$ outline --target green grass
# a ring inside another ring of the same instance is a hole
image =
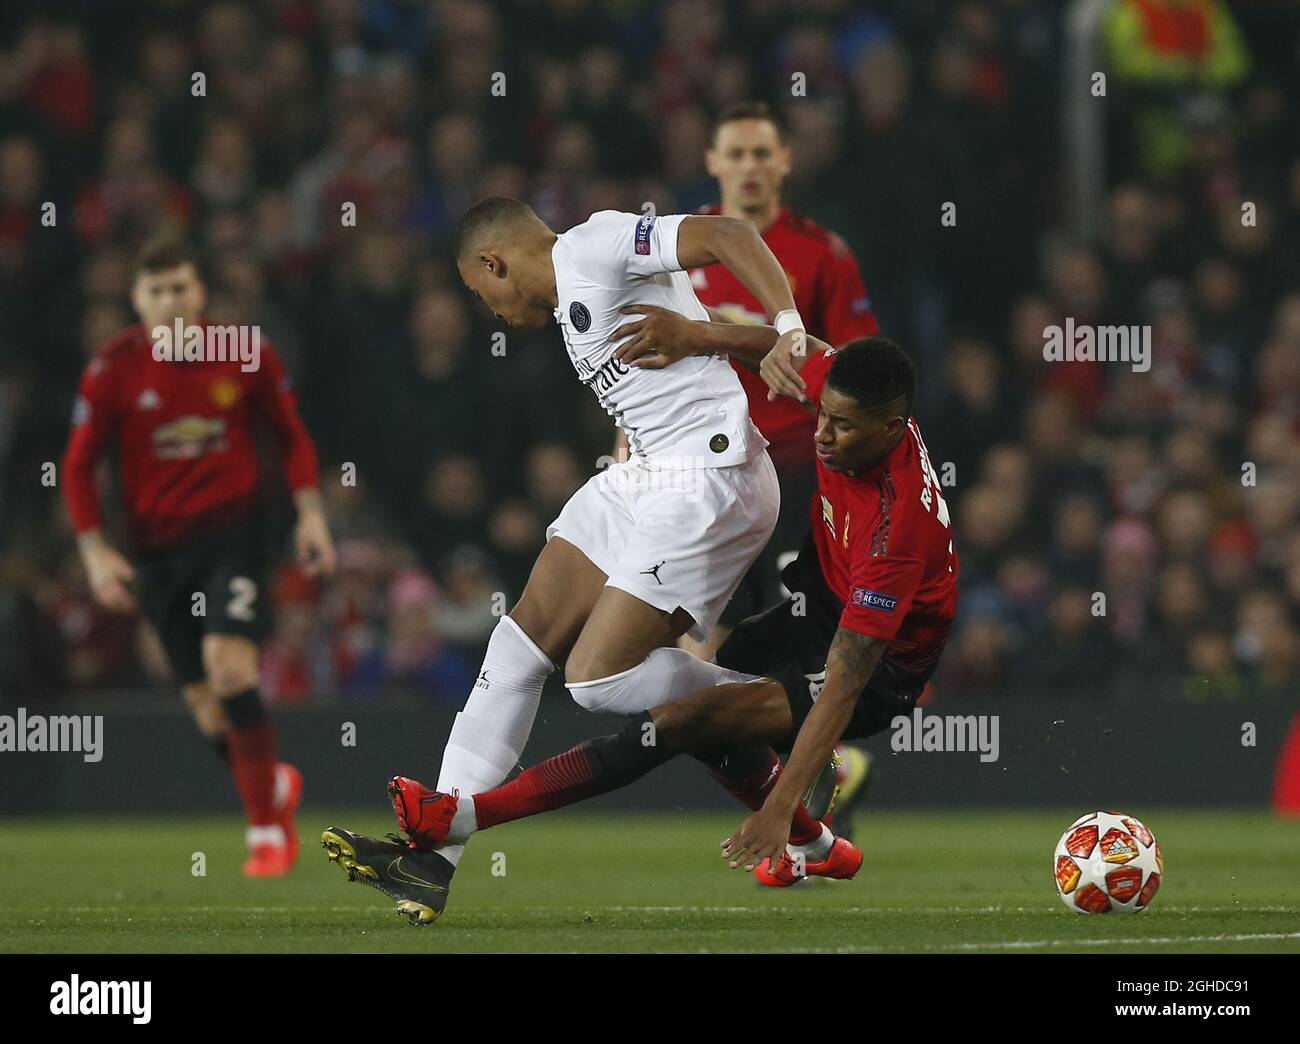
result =
[[[0,952],[611,952],[822,951],[1201,952],[1300,951],[1300,823],[1280,821],[1262,812],[1143,811],[1162,842],[1167,878],[1151,909],[1137,916],[1083,916],[1067,911],[1056,896],[1049,868],[1051,847],[1078,809],[1057,814],[968,811],[957,813],[872,813],[861,818],[858,837],[868,856],[855,882],[812,882],[786,890],[762,889],[714,853],[740,815],[546,815],[483,833],[469,847],[441,922],[423,929],[406,925],[383,895],[348,881],[314,843],[321,827],[332,824],[380,834],[392,827],[384,814],[305,814],[303,859],[290,877],[272,882],[241,879],[242,828],[235,819],[8,820],[0,824],[5,870],[0,880]],[[192,876],[191,855],[206,853],[207,876]],[[497,852],[505,854],[505,876],[490,872]]]

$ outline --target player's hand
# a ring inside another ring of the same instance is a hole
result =
[[[807,335],[801,330],[792,330],[780,336],[776,343],[760,363],[760,375],[769,388],[768,399],[772,401],[783,395],[794,399],[803,405],[811,405],[806,393],[806,382],[802,379],[800,372],[807,357]]]
[[[730,860],[729,867],[735,869],[743,864],[746,870],[751,870],[767,857],[775,863],[785,851],[793,816],[765,803],[761,809],[749,816],[732,836],[722,842],[722,856]]]
[[[83,560],[91,589],[96,600],[100,605],[114,612],[128,613],[135,610],[136,603],[128,585],[135,579],[134,569],[123,555],[105,543],[83,550]]]
[[[311,577],[332,575],[336,566],[336,552],[323,513],[319,511],[300,512],[295,534],[296,553],[299,565],[305,575]]]
[[[621,308],[620,313],[629,315],[641,314],[644,318],[620,325],[611,336],[611,340],[629,339],[615,349],[614,357],[624,364],[634,368],[653,369],[663,368],[696,353],[701,344],[700,324],[672,310],[652,305],[635,304]]]

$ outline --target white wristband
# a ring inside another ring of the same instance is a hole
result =
[[[796,309],[787,309],[778,312],[774,318],[773,324],[779,335],[783,335],[788,332],[796,330],[801,331],[805,329],[801,317]]]

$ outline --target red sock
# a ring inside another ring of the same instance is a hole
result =
[[[232,728],[228,734],[229,762],[250,826],[274,826],[279,820],[274,806],[275,768],[277,757],[276,732],[271,719],[265,719],[242,729]]]
[[[477,828],[483,829],[569,804],[599,792],[595,787],[592,767],[585,747],[578,746],[526,770],[515,779],[497,788],[473,796]]]
[[[631,718],[621,733],[588,741],[526,770],[514,780],[492,790],[473,795],[477,828],[483,829],[544,811],[559,808],[627,785],[670,759],[674,755],[662,745],[645,746],[643,725],[652,720],[646,712]]]
[[[734,796],[749,808],[756,811],[761,808],[780,776],[781,766],[777,754],[772,749],[758,749],[749,757],[747,751],[730,754],[722,766],[709,768],[709,772]],[[822,824],[811,816],[802,803],[797,807],[791,826],[790,843],[798,845],[809,844],[822,836]]]

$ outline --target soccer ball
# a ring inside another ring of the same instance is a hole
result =
[[[1139,912],[1148,906],[1159,888],[1164,872],[1161,847],[1149,829],[1134,817],[1116,811],[1098,811],[1081,817],[1068,828],[1057,843],[1053,858],[1053,868],[1058,894],[1069,908],[1081,913]]]

